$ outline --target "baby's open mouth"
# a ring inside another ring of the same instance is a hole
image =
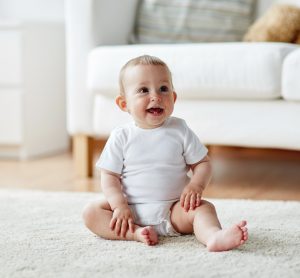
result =
[[[146,110],[148,112],[154,115],[161,115],[163,113],[164,109],[160,108],[150,108]]]

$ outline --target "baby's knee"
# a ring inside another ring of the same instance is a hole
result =
[[[88,203],[84,208],[82,212],[82,217],[86,226],[89,227],[93,224],[95,216],[96,210],[96,208],[94,204],[92,203]]]
[[[201,200],[200,207],[201,208],[202,206],[202,209],[212,210],[214,211],[216,210],[214,205],[208,201],[205,200]]]
[[[192,224],[193,223],[195,215],[199,213],[201,214],[205,212],[207,213],[216,212],[215,206],[211,203],[205,200],[201,200],[200,206],[193,210],[190,210],[188,213],[189,220]]]

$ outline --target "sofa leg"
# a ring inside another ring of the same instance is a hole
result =
[[[75,169],[77,176],[84,178],[85,177],[92,177],[93,173],[93,138],[86,135],[75,135],[73,138],[73,156],[75,164]]]

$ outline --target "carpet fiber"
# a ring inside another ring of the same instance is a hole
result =
[[[0,190],[0,277],[119,277],[229,277],[299,277],[300,269],[300,202],[260,201],[238,200],[212,200],[216,207],[223,226],[227,226],[238,221],[243,218],[247,219],[250,237],[247,243],[238,249],[229,252],[211,253],[207,252],[204,246],[198,243],[193,236],[184,236],[176,238],[160,238],[160,244],[154,247],[149,247],[137,242],[113,241],[105,240],[97,237],[84,228],[81,218],[82,207],[89,201],[97,198],[98,194],[94,193],[78,193]]]

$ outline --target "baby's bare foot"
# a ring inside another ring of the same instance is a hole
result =
[[[147,227],[141,227],[135,230],[135,239],[148,245],[156,245],[158,242],[158,237],[156,232],[153,227],[149,226],[145,226]]]
[[[214,233],[209,239],[207,243],[207,249],[210,251],[225,251],[230,250],[236,248],[244,243],[248,238],[248,233],[246,225],[248,223],[245,221],[241,221],[241,222],[229,228],[225,229],[223,229]]]

